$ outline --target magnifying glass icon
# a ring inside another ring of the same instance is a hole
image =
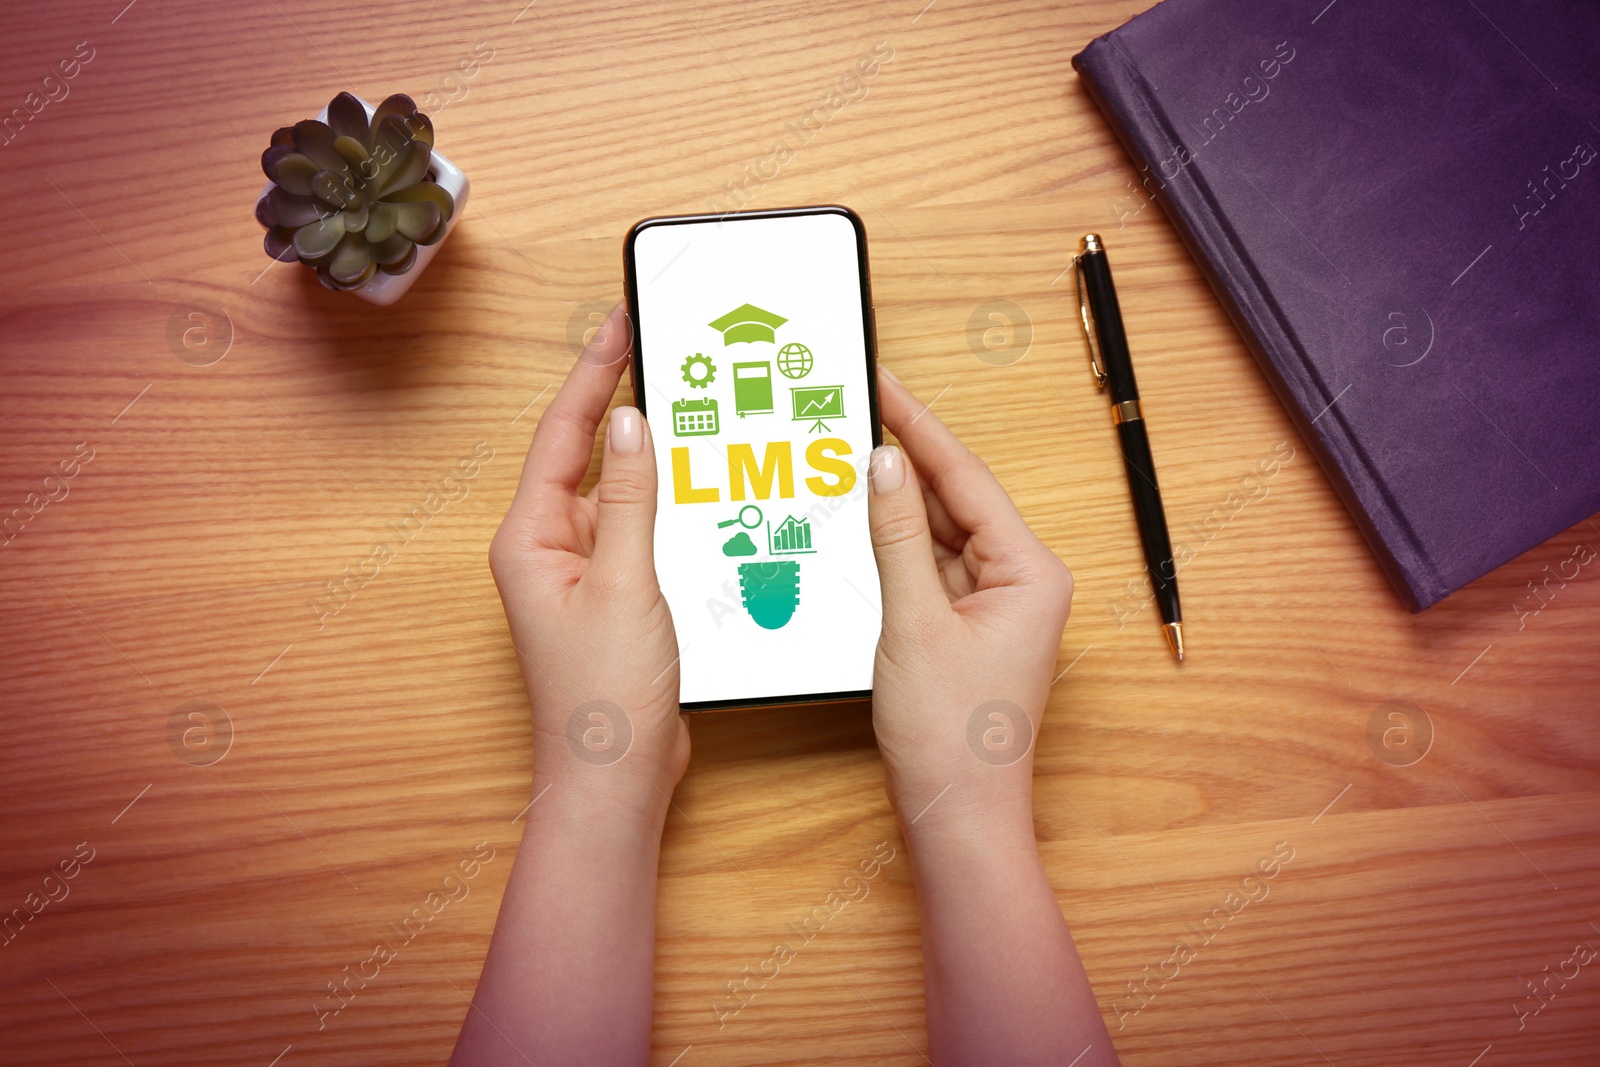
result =
[[[748,529],[755,529],[759,527],[762,521],[762,512],[758,506],[752,504],[743,506],[740,510],[736,518],[723,521],[718,523],[719,529],[738,524]],[[753,518],[746,517],[753,512]]]

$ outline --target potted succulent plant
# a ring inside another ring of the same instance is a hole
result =
[[[392,304],[410,287],[457,221],[468,197],[469,183],[463,171],[433,149],[434,131],[430,121],[405,94],[391,95],[375,108],[345,91],[331,101],[320,117],[277,130],[262,157],[262,168],[270,181],[257,200],[256,216],[267,231],[263,242],[268,256],[281,261],[298,260],[313,268],[326,288],[352,291],[375,304]]]

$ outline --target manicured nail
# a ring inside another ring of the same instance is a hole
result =
[[[872,493],[877,494],[892,492],[901,487],[905,479],[905,460],[899,448],[893,445],[883,445],[873,450],[869,459],[869,481]]]
[[[615,453],[636,453],[641,450],[643,442],[642,417],[637,408],[630,406],[618,406],[612,413],[608,426],[608,445]]]
[[[880,363],[879,362],[878,368],[882,373],[892,381],[899,383],[898,377],[886,366]]]

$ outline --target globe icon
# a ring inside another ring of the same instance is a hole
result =
[[[812,352],[805,346],[798,343],[788,343],[781,347],[777,355],[777,365],[783,375],[791,379],[799,379],[809,373],[813,365]]]

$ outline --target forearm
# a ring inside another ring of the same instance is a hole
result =
[[[481,979],[452,1060],[453,1067],[489,1065],[644,1064],[648,1059],[652,1009],[656,875],[667,801],[664,796],[618,798],[587,789],[582,781],[553,780],[529,811],[523,840],[507,887]],[[545,788],[536,776],[536,793]]]
[[[1118,1063],[1093,994],[1037,852],[1031,818],[1026,811],[1003,817],[973,818],[952,806],[941,814],[937,805],[906,830],[921,916],[930,1057],[942,1067],[995,1063],[1087,1067],[1105,1067]]]

